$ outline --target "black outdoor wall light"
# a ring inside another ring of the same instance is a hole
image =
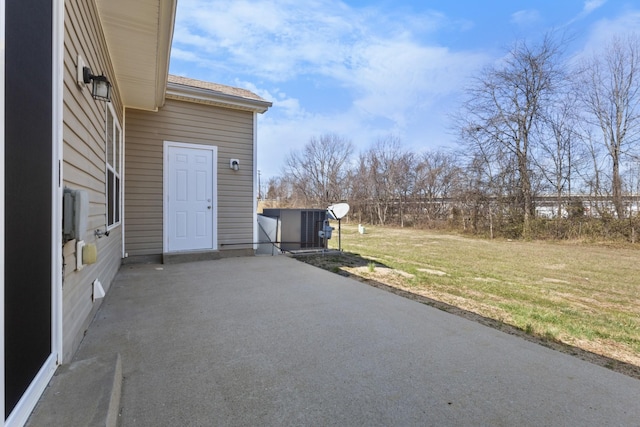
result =
[[[85,84],[92,82],[92,95],[94,99],[100,99],[110,103],[111,100],[111,84],[105,75],[93,75],[90,68],[85,65],[82,69],[83,80]]]

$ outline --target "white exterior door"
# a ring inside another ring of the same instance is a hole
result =
[[[215,235],[216,203],[215,179],[216,147],[211,146],[165,142],[165,187],[165,218],[164,222],[165,236],[165,252],[189,251],[198,250],[211,250],[216,249],[217,244]]]

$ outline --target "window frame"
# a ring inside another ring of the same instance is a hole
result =
[[[106,229],[110,230],[121,225],[122,219],[122,182],[123,140],[122,129],[112,104],[108,101],[107,105],[105,119],[105,219]]]

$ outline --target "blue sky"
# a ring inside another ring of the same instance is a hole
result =
[[[400,138],[406,148],[417,151],[453,147],[455,142],[448,116],[459,106],[470,78],[484,67],[500,59],[515,40],[537,41],[546,32],[554,30],[572,39],[566,46],[567,56],[590,55],[616,34],[640,30],[640,0],[362,0],[179,0],[169,73],[248,89],[274,103],[267,113],[258,116],[258,166],[263,178],[279,175],[288,152],[303,147],[311,137],[334,133],[352,141],[357,151],[364,151],[379,138],[391,135]]]

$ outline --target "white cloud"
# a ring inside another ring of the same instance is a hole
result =
[[[340,58],[340,49],[350,37],[357,37],[357,28],[348,15],[340,15],[335,12],[335,4],[328,5],[324,2],[266,1],[250,2],[242,0],[232,2],[214,0],[210,1],[187,1],[181,4],[181,12],[174,37],[174,45],[198,49],[204,55],[222,55],[228,63],[240,68],[253,75],[272,81],[283,81],[313,70],[319,66],[326,66]]]
[[[271,101],[273,105],[270,110],[276,109],[281,111],[286,117],[288,121],[294,118],[300,119],[306,117],[307,114],[303,108],[302,108],[298,99],[290,97],[284,92],[277,88],[271,91],[257,86],[254,83],[236,80],[236,85],[249,90],[267,100]]]
[[[350,85],[358,91],[353,104],[368,113],[394,120],[401,126],[405,124],[407,114],[413,111],[426,109],[445,96],[460,89],[471,71],[476,69],[487,59],[480,54],[456,53],[442,47],[432,47],[399,41],[382,41],[359,49],[358,60],[361,64],[357,70],[350,75]]]
[[[591,28],[582,51],[578,56],[585,55],[589,56],[596,52],[602,51],[612,40],[613,36],[623,36],[632,32],[639,34],[640,24],[640,10],[626,10],[624,13],[612,19],[599,19]]]
[[[174,45],[178,49],[199,51],[203,57],[218,55],[241,70],[269,81],[284,81],[302,74],[319,74],[331,77],[342,67],[350,68],[354,65],[351,60],[361,46],[379,43],[379,40],[404,40],[408,42],[417,35],[436,31],[447,24],[468,26],[467,23],[449,23],[444,16],[436,12],[398,16],[399,12],[391,16],[371,8],[355,10],[337,0],[295,1],[255,1],[237,0],[233,2],[217,0],[181,0],[179,18],[174,36]]]
[[[540,13],[536,10],[522,10],[516,12],[511,15],[511,23],[521,26],[528,26],[537,23],[540,19]]]
[[[608,0],[586,0],[580,13],[574,18],[569,21],[566,25],[570,25],[586,17],[598,9],[605,4]]]
[[[265,177],[279,175],[285,159],[290,152],[301,148],[313,137],[331,132],[351,140],[359,147],[363,147],[375,138],[377,133],[363,126],[357,115],[340,113],[330,114],[318,114],[306,113],[304,117],[294,118],[283,118],[267,114],[258,118],[258,166]]]
[[[171,53],[171,57],[174,59],[178,59],[186,61],[197,62],[198,62],[199,58],[198,57],[194,52],[186,50],[174,48],[172,48]]]
[[[599,8],[605,4],[607,0],[586,0],[583,9],[583,14],[589,14],[595,10]]]
[[[456,52],[431,41],[440,30],[465,31],[472,25],[467,21],[452,22],[443,15],[432,11],[419,14],[398,9],[381,11],[371,7],[354,9],[338,0],[227,1],[217,0],[181,0],[171,57],[200,67],[208,80],[244,87],[273,102],[273,108],[259,119],[259,166],[280,164],[290,149],[305,144],[310,137],[330,132],[349,137],[361,149],[383,135],[391,132],[401,137],[414,138],[419,135],[443,139],[432,130],[441,127],[447,105],[444,100],[462,89],[466,78],[489,59],[475,52]],[[316,85],[319,91],[340,89],[341,105],[328,108],[313,107],[303,94]],[[279,166],[273,171],[264,170],[265,176],[279,173]],[[297,80],[297,91],[289,85]]]

